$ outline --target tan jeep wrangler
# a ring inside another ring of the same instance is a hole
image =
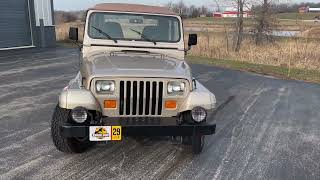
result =
[[[77,75],[62,92],[52,120],[52,140],[59,151],[70,153],[81,153],[99,141],[119,141],[128,136],[164,136],[181,137],[182,141],[192,145],[193,152],[197,154],[201,152],[203,148],[205,135],[215,134],[216,125],[210,116],[216,106],[216,99],[214,95],[192,77],[191,69],[184,59],[186,53],[182,21],[180,17],[166,8],[150,6],[125,4],[100,4],[87,11],[83,44],[81,50],[80,71]],[[69,36],[71,40],[78,41],[78,29],[70,28]],[[197,34],[190,34],[188,48],[197,44]]]

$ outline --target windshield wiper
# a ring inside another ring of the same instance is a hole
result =
[[[147,41],[154,43],[154,45],[157,45],[157,42],[147,37],[142,33],[134,29],[130,28],[130,30],[140,35],[141,35],[142,38]]]
[[[113,42],[118,43],[118,41],[110,36],[110,35],[100,29],[95,27],[96,26],[90,26],[93,28],[99,32],[99,33],[103,35],[109,39],[115,41]]]

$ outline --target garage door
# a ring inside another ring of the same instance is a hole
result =
[[[28,0],[0,0],[0,49],[9,48],[21,47],[32,46],[32,37],[30,28],[29,7]]]

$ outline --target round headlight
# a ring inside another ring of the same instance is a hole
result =
[[[193,108],[191,112],[192,118],[194,121],[199,123],[200,122],[204,121],[206,119],[207,115],[207,113],[205,109],[201,107],[196,107],[194,108]]]
[[[100,93],[113,93],[115,90],[115,82],[113,81],[97,81],[96,84],[96,91]]]
[[[168,89],[167,88],[168,94],[170,94],[183,93],[185,90],[185,83],[183,82],[169,82],[167,87]]]
[[[76,107],[78,108],[74,108],[71,113],[72,117],[73,120],[78,123],[83,123],[87,120],[88,114],[86,109],[82,107]]]

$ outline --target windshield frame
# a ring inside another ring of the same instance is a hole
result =
[[[159,17],[158,16],[164,17],[175,18],[179,24],[177,28],[178,28],[179,36],[177,40],[175,41],[164,41],[151,39],[158,43],[169,43],[173,44],[174,43],[178,43],[181,41],[183,33],[181,29],[182,27],[181,23],[182,23],[178,17],[170,15],[154,14],[136,13],[123,12],[105,11],[95,11],[91,13],[90,14],[87,20],[89,21],[86,23],[87,29],[87,33],[86,33],[89,38],[95,40],[111,40],[107,38],[92,37],[90,33],[92,31],[91,24],[91,20],[94,14],[108,14],[127,15],[132,15],[151,16]],[[151,42],[144,39],[138,39],[120,38],[114,38],[110,41],[115,41],[113,40],[120,41],[125,41],[129,42],[133,41],[144,42]]]

